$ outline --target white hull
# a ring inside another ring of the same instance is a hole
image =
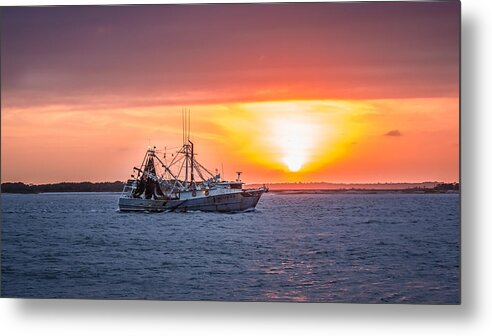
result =
[[[178,212],[195,211],[218,212],[240,212],[253,209],[255,208],[261,196],[265,190],[261,189],[256,189],[224,194],[182,199],[160,200],[146,199],[126,197],[119,198],[119,207],[120,211],[174,211]]]

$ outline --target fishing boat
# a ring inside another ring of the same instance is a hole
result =
[[[237,178],[233,181],[224,181],[217,169],[214,174],[197,161],[193,143],[189,137],[189,113],[185,113],[183,130],[183,145],[169,158],[167,151],[161,152],[155,147],[148,147],[141,165],[133,168],[134,174],[126,183],[119,199],[119,211],[154,211],[181,212],[194,211],[217,212],[241,212],[254,209],[263,193],[269,191],[266,186],[254,189],[245,189],[241,177],[241,172],[237,172]]]

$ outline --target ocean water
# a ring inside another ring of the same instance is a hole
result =
[[[106,193],[2,195],[2,236],[1,293],[2,297],[192,300],[346,302],[359,303],[397,303],[456,304],[460,302],[460,251],[459,194],[409,195],[387,194],[371,195],[285,195],[270,193],[264,195],[255,211],[236,214],[192,213],[121,213],[117,211],[118,194]]]

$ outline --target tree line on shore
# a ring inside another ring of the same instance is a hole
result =
[[[67,182],[48,184],[33,185],[20,182],[9,182],[1,184],[1,193],[10,193],[27,194],[51,192],[121,192],[124,186],[124,182],[120,181],[113,182]],[[421,188],[413,186],[404,189],[400,188],[394,188],[394,189],[409,190],[416,190],[414,191],[424,190],[428,192],[436,192],[459,191],[459,183],[436,183],[433,187]],[[289,188],[281,188],[285,190],[295,189],[296,185],[293,185]],[[367,187],[363,190],[380,189],[376,187],[373,188]],[[390,190],[392,189],[391,184],[388,184],[386,189]]]
[[[15,193],[26,194],[52,192],[121,192],[124,186],[124,182],[118,181],[113,182],[67,182],[48,184],[32,185],[34,184],[27,184],[20,182],[9,182],[1,184],[1,193]]]

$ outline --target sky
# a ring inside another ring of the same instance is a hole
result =
[[[200,162],[211,169],[224,167],[225,177],[231,179],[239,169],[247,183],[310,181],[345,182],[411,182],[434,181],[453,182],[459,180],[459,53],[460,5],[458,1],[436,2],[321,3],[40,7],[2,7],[1,13],[1,182],[48,183],[66,181],[110,181],[127,179],[150,145],[170,150],[181,145],[181,112],[184,107],[191,109],[191,136]]]

